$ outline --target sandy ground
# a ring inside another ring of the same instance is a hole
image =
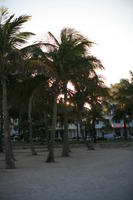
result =
[[[17,160],[16,165],[17,169],[14,170],[4,169],[4,159],[3,155],[0,155],[0,200],[133,200],[133,147],[125,148],[101,149],[97,149],[94,151],[88,151],[83,147],[81,148],[73,148],[72,150],[71,157],[65,158],[60,158],[61,149],[56,150],[56,163],[52,164],[45,163],[47,152],[39,152],[39,156],[31,156],[28,150],[15,152],[15,156]]]

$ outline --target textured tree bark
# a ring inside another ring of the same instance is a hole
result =
[[[64,86],[64,105],[65,103],[64,110],[64,130],[63,145],[62,156],[64,157],[68,157],[69,155],[70,149],[69,148],[68,133],[68,117],[67,102],[67,83],[65,83]]]
[[[9,117],[8,110],[7,95],[7,89],[6,80],[4,77],[1,82],[2,83],[3,99],[2,103],[3,117],[3,128],[4,136],[5,150],[5,154],[6,168],[10,168],[11,169],[15,168],[15,164],[14,159],[12,148],[10,136],[10,128]]]
[[[32,94],[29,100],[28,110],[28,114],[29,126],[29,135],[30,147],[32,155],[37,155],[37,151],[36,153],[34,145],[33,140],[33,132],[32,117],[31,115],[32,111],[32,106],[33,96],[35,95]]]
[[[57,114],[57,96],[55,95],[54,97],[53,110],[52,125],[51,136],[50,134],[51,138],[50,136],[49,147],[49,152],[46,162],[50,162],[48,163],[53,162],[55,162],[54,153],[54,146],[55,136],[56,128]]]

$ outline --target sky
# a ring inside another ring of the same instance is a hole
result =
[[[91,53],[99,59],[100,59],[105,69],[106,70],[98,72],[105,78],[105,82],[108,86],[115,83],[119,82],[121,78],[130,78],[129,70],[133,71],[133,0],[20,0],[0,0],[0,7],[3,6],[8,8],[10,14],[15,13],[17,16],[25,14],[32,16],[29,22],[25,25],[24,29],[28,31],[34,32],[37,38],[32,40],[41,39],[47,40],[47,32],[50,31],[58,38],[61,30],[65,27],[73,28],[78,31],[85,36],[96,44],[92,48]]]

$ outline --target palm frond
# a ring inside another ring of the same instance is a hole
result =
[[[1,7],[0,10],[0,25],[4,24],[6,20],[8,17],[8,8],[4,7]]]
[[[42,42],[41,41],[40,46],[52,47],[57,49],[59,47],[57,46],[56,45],[51,43]]]
[[[59,46],[60,45],[58,41],[55,37],[51,32],[48,32],[49,36],[53,39],[56,45]]]
[[[7,23],[8,27],[8,35],[10,39],[11,39],[19,34],[19,32],[22,27],[22,25],[30,19],[30,16],[24,15],[23,15],[19,17],[14,19],[11,23],[10,21]]]
[[[14,37],[11,37],[10,42],[15,48],[18,47],[19,47],[23,44],[27,43],[27,42],[29,38],[30,37],[36,34],[29,32],[21,32],[19,33]]]

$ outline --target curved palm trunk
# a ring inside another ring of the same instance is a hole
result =
[[[13,155],[11,142],[10,135],[10,131],[9,116],[8,111],[7,96],[7,89],[6,80],[3,78],[1,82],[2,83],[3,97],[2,102],[3,118],[3,128],[4,136],[5,150],[5,154],[6,168],[10,168],[11,169],[15,168],[14,156]]]
[[[67,83],[65,83],[64,86],[64,105],[65,103],[64,110],[64,130],[63,145],[62,156],[65,157],[69,156],[70,149],[69,148],[68,133],[68,112],[66,104],[67,102]]]
[[[37,151],[36,153],[34,145],[33,140],[33,133],[32,118],[31,114],[32,112],[32,104],[33,96],[35,95],[32,94],[29,100],[28,110],[28,114],[29,126],[29,133],[30,147],[32,155],[37,155]]]
[[[53,110],[52,124],[52,128],[50,137],[49,146],[49,152],[46,162],[55,162],[54,153],[54,143],[55,137],[56,127],[57,113],[57,96],[55,95],[54,97]]]
[[[126,118],[124,118],[124,139],[127,140],[127,131],[126,122]]]

